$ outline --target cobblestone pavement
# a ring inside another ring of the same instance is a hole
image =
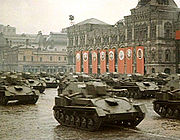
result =
[[[155,140],[176,140],[180,139],[180,120],[164,119],[160,117],[153,111],[152,106],[152,100],[134,100],[138,103],[143,103],[146,105],[148,112],[144,120],[138,125],[136,129],[130,129],[118,127],[105,127],[96,132],[89,132],[72,128],[60,126],[56,120],[54,119],[52,110],[54,103],[54,98],[57,93],[57,89],[47,89],[44,95],[41,95],[36,105],[14,105],[12,104],[5,107],[0,106],[0,140],[65,140],[77,140],[81,139],[84,140],[88,139],[95,140],[105,140],[103,139],[112,140]]]

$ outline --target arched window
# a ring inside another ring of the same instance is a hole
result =
[[[165,61],[170,61],[171,55],[171,53],[169,49],[166,49],[165,52]]]
[[[164,25],[164,27],[165,33],[164,31],[165,38],[172,38],[172,24],[170,22],[166,22]]]

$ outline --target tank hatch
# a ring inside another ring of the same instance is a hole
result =
[[[109,99],[105,99],[105,102],[110,106],[117,106],[118,104],[116,100],[111,98],[107,98]]]

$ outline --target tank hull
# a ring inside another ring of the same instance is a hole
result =
[[[39,97],[38,95],[27,95],[29,96],[25,95],[21,95],[23,96],[18,95],[16,96],[1,96],[0,99],[0,105],[6,105],[11,101],[17,101],[18,104],[35,104],[37,101]]]

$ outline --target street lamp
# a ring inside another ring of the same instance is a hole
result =
[[[2,59],[2,69],[4,72],[4,63],[5,59]]]

